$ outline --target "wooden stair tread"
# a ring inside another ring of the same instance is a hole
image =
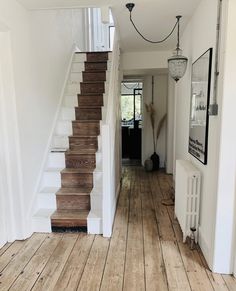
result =
[[[94,169],[95,168],[66,168],[62,170],[61,173],[64,174],[88,174],[93,173]]]
[[[108,60],[99,60],[89,61],[91,60],[87,61],[86,59],[85,63],[106,63],[107,65]],[[89,70],[86,70],[86,72],[89,72]],[[91,71],[93,71],[92,69]]]
[[[103,73],[107,71],[103,69],[104,70],[100,69],[102,70],[90,71],[84,71],[81,73],[86,73],[84,74],[89,73],[95,73],[93,74],[99,73]],[[104,62],[105,62],[105,61],[104,60]]]
[[[84,93],[82,94],[77,94],[77,96],[103,96],[103,93]]]
[[[82,109],[99,109],[103,106],[97,105],[80,105],[74,108],[77,110]]]
[[[68,150],[67,149],[66,154],[73,155],[89,155],[94,154],[98,151],[95,149],[77,149],[75,150]]]
[[[92,191],[92,187],[77,187],[75,188],[63,188],[59,189],[56,193],[56,195],[60,196],[61,195],[90,195],[91,191]]]
[[[72,123],[99,123],[99,120],[73,120]]]
[[[93,139],[97,138],[97,135],[87,135],[89,136],[85,135],[81,136],[83,135],[79,136],[81,135],[72,135],[70,136],[69,137],[69,138],[84,139]]]
[[[88,84],[103,84],[106,82],[104,81],[83,81],[79,83]],[[83,93],[82,95],[84,95]]]

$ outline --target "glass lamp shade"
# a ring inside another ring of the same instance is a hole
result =
[[[179,49],[176,50],[177,53],[168,59],[168,70],[170,75],[176,82],[181,78],[184,76],[185,72],[186,72],[188,59],[180,54],[181,50]]]

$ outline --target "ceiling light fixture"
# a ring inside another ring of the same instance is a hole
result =
[[[183,77],[186,71],[188,59],[184,56],[182,55],[182,51],[180,48],[179,34],[180,28],[180,20],[182,16],[176,16],[177,21],[170,32],[166,37],[161,40],[155,41],[149,39],[142,34],[137,27],[133,21],[132,16],[132,11],[136,4],[132,3],[127,3],[126,6],[130,13],[130,20],[137,33],[146,41],[150,43],[156,44],[165,42],[173,33],[174,32],[176,27],[177,27],[177,44],[176,48],[172,57],[168,58],[168,68],[170,76],[177,82],[179,79]]]

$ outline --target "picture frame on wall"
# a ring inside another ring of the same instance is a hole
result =
[[[189,139],[188,152],[192,155],[202,163],[206,165],[207,163],[208,136],[209,116],[208,112],[210,99],[211,81],[212,55],[214,49],[210,48],[195,61],[192,65],[191,95],[190,119],[189,134]]]

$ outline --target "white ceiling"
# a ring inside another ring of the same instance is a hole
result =
[[[176,45],[176,34],[175,32],[169,40],[162,44],[151,44],[146,42],[137,34],[129,20],[129,13],[125,5],[130,0],[17,0],[28,9],[39,9],[62,8],[94,7],[109,6],[111,7],[115,21],[119,31],[122,51],[128,52],[129,51],[146,51],[167,50],[174,49]],[[178,15],[182,15],[183,17],[181,21],[181,32],[182,32],[201,0],[133,0],[135,7],[133,10],[133,19],[135,23],[145,36],[154,40],[158,40],[163,38],[169,33],[176,21],[175,16]]]

